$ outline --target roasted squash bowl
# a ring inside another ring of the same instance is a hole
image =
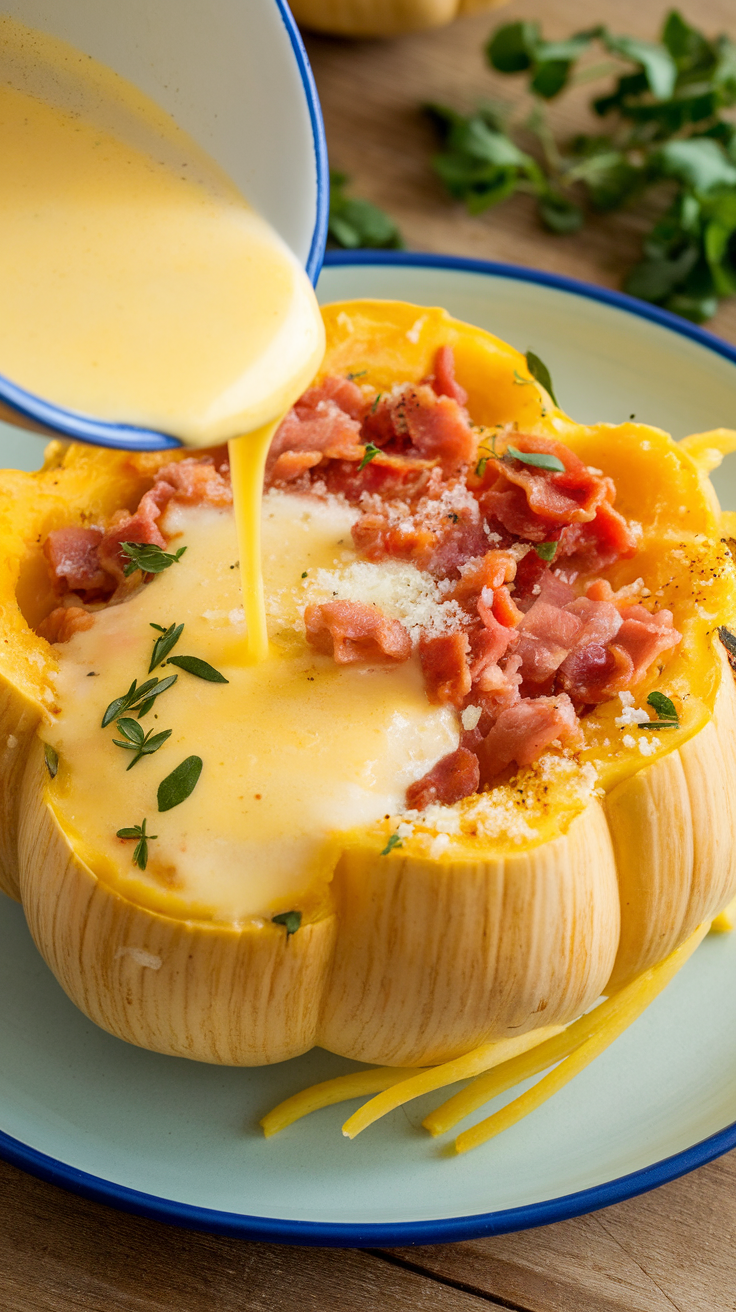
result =
[[[395,820],[335,836],[333,864],[305,894],[303,922],[295,934],[269,921],[243,927],[199,916],[178,899],[157,904],[97,864],[81,837],[64,831],[57,806],[63,771],[53,779],[44,763],[43,732],[55,713],[54,674],[64,654],[35,633],[54,603],[40,544],[54,527],[101,522],[122,506],[134,507],[166,455],[135,456],[52,442],[41,472],[0,474],[0,778],[0,881],[5,893],[21,901],[38,949],[75,1005],[106,1030],[144,1048],[214,1063],[256,1065],[282,1061],[318,1045],[360,1061],[407,1067],[444,1062],[489,1041],[572,1020],[608,993],[665,958],[736,895],[736,693],[717,629],[736,615],[736,579],[708,471],[734,442],[724,430],[676,442],[660,430],[635,424],[580,426],[568,418],[530,374],[523,356],[487,333],[454,320],[442,310],[365,300],[325,308],[328,344],[323,373],[363,372],[380,389],[426,376],[439,346],[450,343],[475,425],[516,424],[522,432],[557,438],[616,480],[619,510],[642,527],[636,559],[618,562],[607,574],[615,589],[642,575],[651,594],[671,610],[683,641],[636,691],[638,702],[660,687],[679,707],[679,726],[658,735],[656,753],[643,756],[637,738],[618,727],[619,699],[597,707],[580,751],[521,769],[506,781],[451,808],[458,818],[440,854],[431,854],[438,818],[419,819],[402,845],[385,852]]]

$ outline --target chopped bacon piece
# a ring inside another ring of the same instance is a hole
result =
[[[444,490],[443,495],[422,497],[412,508],[404,501],[377,510],[367,510],[356,522],[352,529],[352,535],[357,549],[370,560],[377,561],[388,558],[410,560],[420,569],[431,573],[438,578],[452,577],[458,574],[461,564],[484,551],[487,543],[481,522],[477,504],[472,496],[459,486]]]
[[[408,787],[406,795],[407,806],[413,810],[423,810],[429,805],[435,803],[450,805],[476,792],[479,786],[480,773],[478,760],[474,753],[460,746],[452,753],[445,756],[422,778]]]
[[[608,501],[603,501],[598,508],[594,519],[589,523],[573,524],[563,529],[559,537],[558,558],[563,561],[566,570],[589,573],[604,568],[621,558],[629,558],[636,553],[638,542],[637,536],[625,520]]]
[[[524,610],[528,609],[536,596],[540,595],[541,580],[550,572],[549,564],[532,548],[522,558],[517,567],[514,589],[514,597],[517,604]]]
[[[479,557],[468,559],[460,568],[460,579],[450,594],[452,598],[464,603],[475,600],[481,593],[484,588],[497,589],[514,580],[517,568],[514,556],[509,551],[491,550]]]
[[[467,418],[457,401],[447,396],[438,396],[430,387],[420,384],[415,387],[405,388],[400,398],[393,402],[398,430],[407,434],[413,448],[423,457],[439,461],[446,475],[454,475],[475,456],[476,441]]]
[[[266,483],[275,481],[278,459],[283,453],[296,452],[320,453],[320,460],[339,459],[359,462],[364,454],[364,447],[361,441],[360,424],[330,399],[322,399],[316,405],[303,408],[298,407],[288,413],[275,433],[269,452],[266,470]]]
[[[499,622],[495,617],[492,610],[488,610],[484,618],[484,628],[470,632],[470,649],[471,653],[470,676],[473,684],[479,679],[482,687],[484,674],[490,666],[494,666],[507,653],[508,649],[516,644],[518,637],[516,630]]]
[[[94,615],[81,607],[70,606],[66,607],[62,606],[55,608],[38,627],[37,631],[39,635],[50,643],[66,643],[78,632],[86,630],[92,627],[94,623]]]
[[[305,417],[306,412],[318,410],[322,401],[330,401],[351,418],[359,422],[363,419],[369,408],[369,400],[358,385],[351,379],[328,375],[316,386],[309,388],[298,401],[295,408],[300,417]]]
[[[411,653],[411,640],[407,631],[399,621],[385,616],[377,607],[351,601],[336,601],[327,603],[307,605],[305,613],[306,638],[317,651],[332,656],[338,665],[362,661],[371,663],[402,663]]]
[[[114,584],[101,566],[98,549],[103,537],[102,530],[74,526],[51,531],[43,544],[43,550],[58,592],[69,591],[100,594],[111,591]]]
[[[548,603],[540,597],[525,615],[519,626],[519,644],[517,650],[522,659],[522,672],[525,683],[545,684],[560,666],[567,656],[583,626],[582,621],[575,615]]]
[[[434,466],[433,462],[416,457],[381,450],[361,471],[359,464],[336,460],[320,466],[318,475],[328,492],[343,496],[350,502],[359,502],[364,494],[379,496],[385,504],[399,498],[403,501],[416,499],[424,493],[430,483]]]
[[[614,655],[623,657],[630,665],[627,681],[623,684],[621,672],[609,685],[612,693],[640,682],[656,658],[679,643],[682,636],[673,626],[673,615],[667,608],[651,615],[643,606],[635,605],[625,608],[621,613],[622,623],[609,649]]]
[[[165,483],[172,491],[172,495],[178,502],[186,504],[206,504],[216,506],[228,506],[232,504],[232,487],[229,478],[224,477],[223,471],[216,468],[209,457],[203,458],[188,458],[165,465],[157,472],[154,488]],[[159,499],[158,504],[163,506],[164,502]]]
[[[442,345],[436,352],[434,364],[434,373],[431,383],[434,392],[439,396],[447,396],[454,400],[462,407],[466,405],[468,397],[467,392],[458,383],[455,378],[455,364],[453,348],[448,345]]]
[[[491,627],[490,617],[507,628],[515,628],[523,618],[523,612],[516,607],[507,587],[501,586],[494,589],[484,588],[481,593],[477,603],[477,610],[480,618],[487,627]]]
[[[299,451],[289,450],[280,453],[276,458],[270,470],[269,480],[271,484],[283,484],[292,482],[303,475],[309,469],[320,463],[322,456],[321,451]]]
[[[134,515],[122,510],[115,515],[99,546],[99,556],[102,567],[118,582],[124,581],[124,569],[127,561],[120,544],[126,541],[157,545],[164,549],[167,541],[159,529],[157,522],[164,508],[176,493],[173,486],[165,481],[158,481],[142,498]]]
[[[563,693],[557,696],[522,700],[501,713],[487,736],[477,749],[482,784],[488,783],[514,761],[519,767],[535,762],[546,747],[558,739],[577,747],[581,737],[574,708],[568,696]]]
[[[520,434],[514,435],[513,446],[525,454],[542,454],[554,456],[564,465],[564,471],[557,472],[543,469],[508,456],[494,461],[501,478],[523,489],[530,510],[548,523],[560,526],[592,520],[598,507],[605,498],[613,499],[615,489],[611,480],[590,472],[577,455],[562,443],[543,437]]]
[[[468,658],[470,643],[467,633],[457,632],[435,636],[422,635],[419,644],[419,653],[429,701],[436,704],[449,703],[460,707],[471,687],[471,678]]]
[[[574,604],[578,607],[585,602],[598,608],[597,615],[586,623],[584,631],[590,634],[591,640],[579,643],[560,668],[560,682],[578,704],[596,704],[639,683],[657,656],[677,645],[682,637],[673,626],[673,615],[666,609],[652,615],[640,605],[626,606],[620,613],[612,603],[581,598]],[[598,633],[593,631],[597,623]]]

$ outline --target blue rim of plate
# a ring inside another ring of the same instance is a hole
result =
[[[291,1245],[346,1247],[400,1247],[455,1242],[547,1225],[608,1207],[668,1183],[736,1148],[736,1121],[695,1144],[656,1163],[607,1182],[560,1197],[501,1211],[423,1221],[361,1224],[303,1221],[253,1216],[210,1209],[160,1198],[95,1176],[53,1158],[0,1131],[0,1157],[35,1176],[80,1195],[122,1210],[182,1227],[243,1238]],[[469,272],[542,285],[594,300],[649,320],[690,339],[736,364],[736,349],[714,335],[666,311],[626,295],[560,275],[511,265],[435,254],[371,251],[349,252],[327,252],[324,266],[375,265],[409,266]]]
[[[133,425],[106,423],[79,412],[55,405],[17,385],[0,374],[0,401],[21,415],[49,429],[51,436],[61,436],[105,447],[138,451],[181,447],[179,440],[167,434]],[[305,269],[312,282],[316,283],[320,272],[326,244],[329,207],[329,170],[325,133],[317,89],[304,45],[286,0],[274,0],[287,33],[305,94],[312,134],[316,180],[315,223]]]

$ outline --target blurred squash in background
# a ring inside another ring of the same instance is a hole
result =
[[[507,0],[291,0],[291,7],[298,23],[308,29],[334,35],[350,37],[389,37],[426,28],[442,26],[463,15],[499,7]]]

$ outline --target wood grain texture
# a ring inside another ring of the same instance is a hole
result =
[[[479,1312],[498,1305],[484,1295],[475,1296],[358,1251],[290,1248],[188,1232],[137,1217],[121,1215],[105,1207],[64,1194],[0,1162],[0,1307],[3,1312],[320,1312],[407,1312]]]
[[[381,1254],[280,1248],[197,1234],[130,1217],[71,1196],[0,1163],[0,1307],[3,1312],[348,1312],[474,1312],[496,1307],[531,1312],[734,1312],[736,1297],[736,1154],[732,1154],[671,1185],[587,1217],[515,1235]],[[597,219],[575,238],[552,238],[540,232],[531,203],[521,197],[476,220],[444,197],[427,164],[433,141],[416,103],[433,97],[463,106],[482,96],[511,95],[515,85],[486,73],[478,48],[495,22],[543,15],[550,37],[604,20],[616,30],[651,36],[666,6],[625,0],[516,0],[499,15],[479,15],[444,29],[388,42],[351,43],[310,36],[308,44],[322,98],[332,161],[353,175],[358,192],[384,206],[398,219],[411,246],[541,267],[615,287],[637,255],[644,221],[634,213]],[[682,12],[709,30],[736,29],[733,0],[683,0]],[[585,93],[555,113],[570,131],[585,128]],[[710,327],[736,343],[736,303],[724,305]]]

